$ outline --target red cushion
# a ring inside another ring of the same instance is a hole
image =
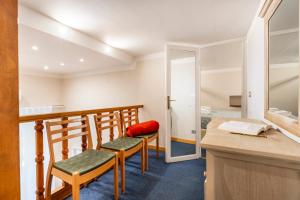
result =
[[[149,121],[148,121],[133,125],[128,127],[127,130],[127,136],[132,137],[138,136],[141,135],[145,135],[153,133],[158,131],[159,127],[159,123],[157,121],[153,120]]]

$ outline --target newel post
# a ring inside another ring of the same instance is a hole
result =
[[[87,148],[87,137],[88,136],[84,135],[82,137],[82,142],[81,146],[82,148],[82,152],[84,152]],[[86,121],[84,120],[81,121],[82,125],[86,125]],[[82,128],[82,132],[86,132],[88,130],[85,128],[86,127]],[[85,115],[80,116],[83,118],[87,116]],[[87,120],[89,120],[88,117]]]
[[[43,120],[38,120],[36,121],[35,122],[35,126],[36,146],[36,156],[35,160],[36,164],[36,200],[44,200],[44,189],[45,191],[44,184],[44,165],[43,160],[44,162],[43,147],[43,128],[44,130]]]
[[[131,126],[132,125],[131,121],[131,117],[132,111],[131,109],[128,109],[128,126]]]
[[[112,127],[110,127],[110,141],[113,141],[114,137],[114,128]],[[113,121],[110,121],[109,125],[110,123],[110,126],[113,126],[114,122],[113,124]],[[108,117],[111,119],[109,120],[113,120],[113,116]],[[113,112],[109,112],[109,114],[113,114]]]
[[[68,159],[68,151],[69,153],[68,145],[68,140],[63,140],[62,143],[62,159],[64,160]],[[68,123],[64,123],[63,125],[62,123],[62,128],[65,129],[69,128],[68,127]],[[67,136],[68,135],[68,131],[66,130],[64,130],[62,134],[63,136]],[[68,117],[62,117],[63,122],[64,121],[68,120]]]
[[[123,133],[127,130],[124,130],[124,121],[122,113],[123,110],[119,110],[120,121],[122,133],[123,136],[125,134]]]

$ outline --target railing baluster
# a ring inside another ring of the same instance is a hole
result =
[[[128,109],[128,127],[132,125],[131,121],[131,117],[132,111],[131,109]]]
[[[114,127],[111,127],[110,130],[110,141],[113,141],[114,137]],[[113,125],[113,121],[112,121],[108,124]],[[111,121],[113,118],[113,116],[108,117],[110,118]],[[110,112],[111,115],[113,112]]]
[[[64,160],[68,159],[68,151],[69,153],[68,144],[68,140],[63,140],[62,143],[62,160]],[[68,134],[68,131],[63,131],[62,135],[65,136],[69,135]],[[68,127],[68,123],[64,124],[62,124],[62,128],[66,128]],[[62,120],[68,120],[68,117],[62,117]],[[64,182],[63,181],[62,186],[64,186],[68,183]]]
[[[85,135],[83,136],[82,137],[82,142],[81,146],[82,148],[82,152],[86,150],[87,148],[87,136]],[[82,132],[86,132],[86,128],[82,128]],[[82,121],[82,125],[85,125],[86,123],[86,121]],[[82,118],[86,117],[86,115],[82,115]],[[89,120],[88,118],[87,120]]]
[[[96,130],[97,138],[97,145],[96,149],[99,150],[101,148],[102,140],[102,133],[101,126],[103,125],[99,124],[98,126],[100,129],[100,130],[98,133]],[[101,116],[100,118],[99,116],[99,120],[102,120]]]
[[[62,143],[62,159],[64,160],[68,159],[68,151],[69,153],[68,145],[68,140],[63,140]],[[68,134],[68,131],[63,131],[62,135],[65,136],[69,135]],[[64,125],[63,123],[62,128],[66,128],[68,127],[68,123],[65,124]],[[68,120],[68,117],[62,117],[62,120]]]
[[[43,160],[44,162],[43,147],[43,128],[44,130],[43,120],[36,120],[35,123],[36,143],[36,159],[35,157],[36,165],[36,200],[44,200],[44,189],[45,191],[44,184],[44,165]]]
[[[127,130],[124,130],[124,121],[123,117],[121,113],[123,110],[119,110],[120,117],[120,121],[122,133],[123,136],[123,133]]]

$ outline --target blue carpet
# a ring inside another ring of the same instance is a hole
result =
[[[188,144],[179,142],[171,141],[171,156],[173,157],[186,155],[195,154],[196,150],[196,149],[195,145],[191,144]]]
[[[160,158],[156,160],[155,151],[149,151],[149,170],[143,175],[141,174],[140,165],[140,155],[134,155],[126,161],[126,192],[122,194],[120,191],[120,199],[123,200],[201,200],[205,198],[203,196],[204,192],[203,185],[204,181],[203,172],[205,169],[205,160],[201,159],[168,164],[164,162],[165,158],[163,153],[160,154]],[[106,200],[113,199],[113,172],[112,170],[97,179],[98,180],[91,183],[86,187],[82,189],[80,195],[82,200]],[[68,200],[72,198],[69,196]],[[121,189],[119,186],[119,192]]]

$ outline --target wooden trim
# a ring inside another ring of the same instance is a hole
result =
[[[189,144],[196,144],[196,141],[185,139],[183,139],[175,137],[171,137],[171,141],[173,141]]]
[[[115,107],[98,109],[90,110],[77,111],[67,112],[54,113],[46,114],[35,115],[21,116],[19,118],[19,123],[32,122],[32,121],[41,120],[46,120],[59,118],[64,117],[76,116],[85,115],[95,114],[99,113],[108,112],[119,111],[129,109],[135,109],[142,108],[145,106],[141,105],[132,105],[134,106],[129,106]]]
[[[291,122],[288,118],[272,113],[267,111],[265,114],[265,118],[275,124],[291,133],[292,133],[297,136],[300,137],[300,130],[299,123],[295,123]]]
[[[154,145],[148,145],[148,149],[155,150],[156,150],[156,146]],[[160,145],[159,150],[161,152],[165,152],[165,147],[161,147]]]

